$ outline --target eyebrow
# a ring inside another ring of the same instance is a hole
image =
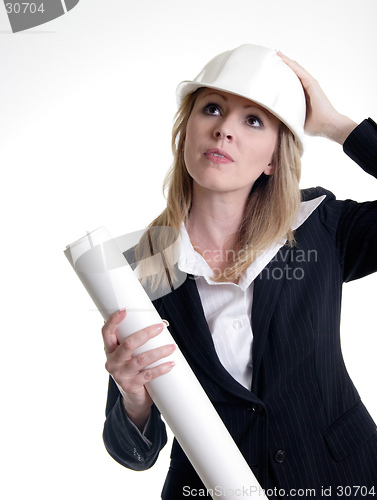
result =
[[[254,104],[246,105],[245,104],[244,109],[251,108],[255,108],[261,111],[267,112],[266,111],[268,110],[266,110],[261,106],[256,103],[252,103]],[[228,102],[228,98],[224,95],[214,91],[215,92],[211,92],[205,96],[203,97],[208,97],[212,95],[213,95],[217,96],[221,98],[226,102]]]

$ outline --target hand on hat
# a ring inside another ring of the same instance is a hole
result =
[[[305,126],[305,131],[308,135],[325,137],[341,144],[343,144],[346,138],[357,125],[354,121],[344,115],[340,114],[333,106],[323,91],[316,79],[311,76],[303,67],[283,54],[279,51],[276,52],[281,58],[296,74],[300,80],[305,92],[307,107]]]

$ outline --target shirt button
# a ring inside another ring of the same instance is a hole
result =
[[[283,463],[286,457],[286,452],[283,450],[278,450],[275,454],[274,456],[274,460],[278,463]]]
[[[233,323],[233,328],[236,330],[238,330],[242,328],[242,322],[239,320],[235,320]]]

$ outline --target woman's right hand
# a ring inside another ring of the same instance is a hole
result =
[[[165,327],[164,323],[153,325],[136,332],[119,343],[117,332],[117,327],[126,316],[126,311],[122,310],[111,315],[102,328],[102,332],[107,359],[105,367],[116,383],[123,397],[123,405],[129,417],[139,429],[143,428],[148,418],[153,403],[145,387],[146,383],[170,371],[174,365],[174,362],[167,362],[151,368],[146,369],[147,366],[168,356],[176,349],[174,344],[163,346],[135,355],[135,350],[160,333]]]

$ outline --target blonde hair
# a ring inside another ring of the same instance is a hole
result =
[[[291,227],[299,208],[301,199],[299,185],[301,166],[298,141],[289,129],[281,122],[277,143],[273,157],[274,174],[270,176],[263,174],[255,183],[249,195],[241,224],[229,242],[232,252],[233,258],[224,272],[212,277],[216,281],[237,281],[254,260],[264,251],[272,245],[278,242],[294,245],[294,235]],[[182,222],[187,222],[192,202],[192,179],[187,170],[184,159],[184,142],[187,123],[198,94],[202,88],[186,96],[176,115],[172,133],[172,148],[174,161],[164,180],[164,194],[167,190],[167,207],[148,227],[173,228],[179,232]],[[170,248],[172,244],[172,232],[160,230],[153,246],[156,251]],[[151,251],[150,234],[141,240],[136,250],[137,261]],[[174,264],[165,252],[164,266],[171,286],[175,275]],[[161,278],[155,277],[153,288],[161,285]],[[143,275],[150,274],[145,267]],[[159,271],[154,271],[155,276],[159,275]]]

